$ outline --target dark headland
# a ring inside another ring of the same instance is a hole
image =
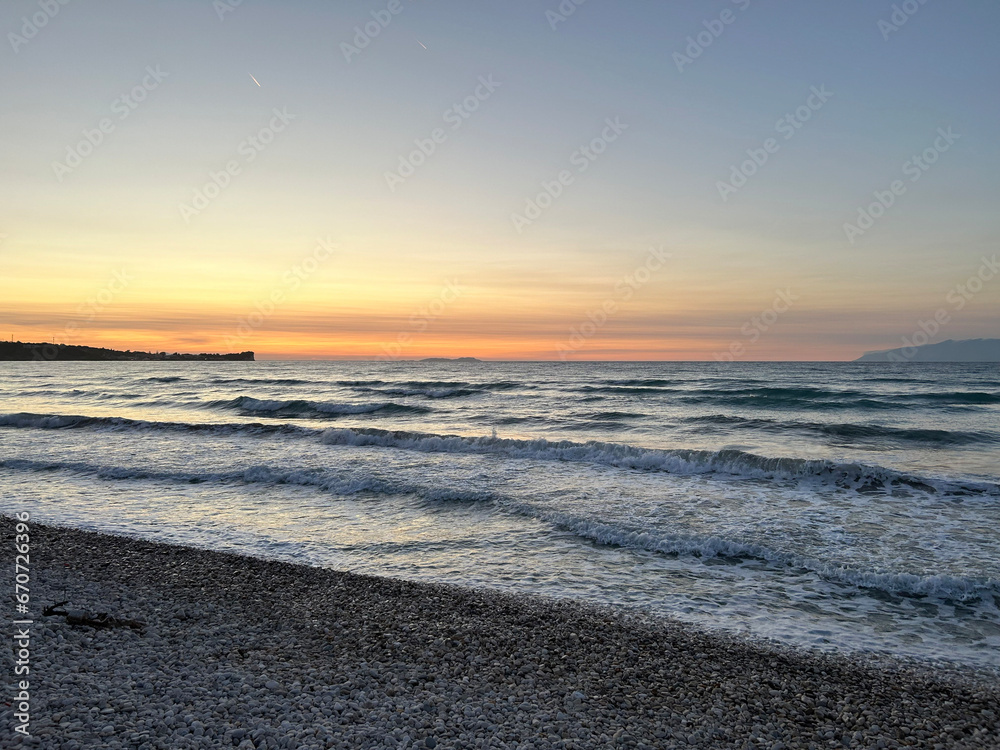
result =
[[[254,351],[226,354],[191,354],[121,350],[83,346],[46,343],[0,342],[0,361],[254,361]]]
[[[1000,362],[1000,339],[977,339],[956,341],[950,339],[939,343],[920,346],[910,346],[887,350],[867,352],[856,361],[865,362]]]

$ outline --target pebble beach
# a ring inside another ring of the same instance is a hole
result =
[[[1000,688],[983,674],[785,648],[706,631],[666,619],[640,616],[582,603],[367,576],[75,530],[32,524],[31,737],[5,734],[23,747],[82,748],[637,748],[1000,748]],[[70,626],[62,616],[41,616],[42,607],[65,600],[69,608],[142,621],[144,628]],[[13,523],[3,518],[5,547],[13,546]],[[16,620],[9,597],[4,599],[4,620]],[[3,723],[12,728],[12,707],[6,705]],[[9,696],[14,668],[6,655]]]

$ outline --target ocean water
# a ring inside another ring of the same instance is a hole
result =
[[[35,520],[386,576],[458,583],[602,602],[800,645],[901,655],[992,669],[1000,667],[1000,371],[996,365],[945,364],[270,362],[242,363],[55,363],[0,363],[0,512],[29,511]]]

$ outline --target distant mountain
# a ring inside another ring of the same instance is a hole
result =
[[[482,361],[474,357],[445,358],[441,357],[433,357],[431,358],[425,358],[418,361],[424,362],[480,362]]]
[[[1000,339],[977,339],[957,341],[949,339],[943,342],[916,347],[905,347],[888,350],[867,352],[855,361],[866,362],[1000,362]]]
[[[0,361],[186,361],[254,361],[254,352],[248,351],[236,354],[185,354],[160,352],[156,353],[140,351],[124,351],[102,348],[46,343],[0,342]]]

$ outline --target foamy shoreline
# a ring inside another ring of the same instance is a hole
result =
[[[32,704],[29,746],[66,748],[329,747],[704,747],[708,748],[853,747],[1000,747],[1000,690],[960,671],[938,672],[901,663],[877,665],[845,656],[778,649],[660,619],[638,618],[583,604],[370,577],[31,523]],[[66,599],[71,607],[142,620],[146,630],[73,628],[60,617],[41,617],[42,606]],[[4,545],[13,558],[13,524],[4,517]],[[16,619],[9,596],[2,605],[7,624]],[[11,710],[5,707],[5,733],[12,733]],[[14,680],[12,660],[5,659],[8,684]]]

